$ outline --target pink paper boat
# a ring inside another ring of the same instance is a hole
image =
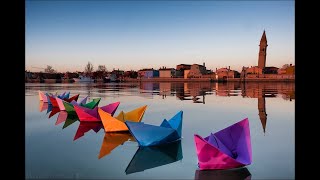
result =
[[[249,124],[248,117],[239,122],[215,133],[203,138],[195,133],[194,137],[198,159],[199,170],[212,169],[228,169],[240,167],[245,166],[251,164],[252,160],[252,155]]]
[[[97,122],[101,121],[100,114],[99,116],[98,110],[98,106],[97,106],[93,109],[86,108],[78,105],[74,104],[74,108],[78,116],[80,121],[94,121],[92,122],[99,121]],[[99,108],[108,113],[112,115],[113,117],[113,115],[117,109],[120,103],[121,102],[116,102],[105,106],[99,107]]]
[[[39,89],[39,100],[44,102],[48,102],[47,96],[41,91]]]

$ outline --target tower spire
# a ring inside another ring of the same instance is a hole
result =
[[[263,34],[261,38],[260,42],[267,42],[267,40],[265,31],[264,29]]]
[[[266,54],[268,43],[267,45],[267,40],[265,30],[264,30],[260,41],[259,50],[258,63],[258,67],[262,69],[263,70],[265,68],[266,64]]]

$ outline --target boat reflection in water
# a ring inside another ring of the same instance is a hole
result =
[[[77,115],[69,114],[68,114],[64,124],[63,127],[63,129],[69,126],[75,122],[79,120]]]
[[[114,133],[105,133],[98,158],[100,159],[105,156],[111,153],[111,151],[115,149],[117,147],[124,144],[127,141],[135,141],[135,140],[131,134],[128,132],[119,133],[121,132],[116,132]]]
[[[92,130],[97,133],[99,132],[102,127],[103,129],[103,125],[102,122],[88,122],[82,121],[84,122],[80,122],[79,126],[76,133],[74,137],[74,140],[76,140],[85,135],[85,133],[91,130]]]
[[[128,174],[144,171],[144,170],[149,169],[168,164],[181,160],[183,157],[182,151],[181,140],[171,143],[165,145],[157,146],[139,147],[126,169],[125,171],[127,175]]]
[[[225,170],[196,170],[195,175],[195,180],[251,180],[251,174],[248,169],[244,167],[245,168],[240,168]]]
[[[46,102],[40,101],[39,106],[39,112],[41,112],[47,109],[48,109],[48,103]]]
[[[68,117],[68,113],[65,111],[60,111],[60,113],[58,115],[57,120],[55,124],[56,125],[57,125],[65,121],[66,121],[67,117]]]

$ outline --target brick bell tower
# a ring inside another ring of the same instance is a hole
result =
[[[262,69],[264,69],[266,65],[266,57],[267,45],[268,47],[267,43],[267,39],[266,36],[265,31],[264,31],[260,41],[259,55],[258,62],[258,67]]]

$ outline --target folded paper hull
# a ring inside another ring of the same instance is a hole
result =
[[[126,121],[125,123],[127,126],[130,132],[135,138],[139,144],[139,146],[156,146],[165,144],[173,142],[178,140],[181,138],[182,118],[183,112],[181,111],[168,121],[165,119],[160,126],[158,126],[146,124],[139,122],[134,122]]]
[[[59,107],[57,101],[56,102],[56,97],[50,96],[48,96],[50,100],[51,105],[54,107]]]
[[[196,134],[194,136],[194,140],[195,142],[199,168],[200,170],[211,169],[227,169],[236,168],[244,166],[251,164],[252,158],[251,151],[251,147],[249,126],[249,122],[247,118],[216,133],[204,138]]]
[[[64,100],[58,97],[56,99],[58,106],[61,112],[62,111],[66,111],[65,106],[63,102]],[[76,95],[69,99],[69,101],[65,101],[70,103],[74,100],[75,101],[77,101],[77,100],[79,96],[79,95],[80,94]],[[78,104],[81,105],[86,103],[88,96],[87,96],[81,100]],[[72,108],[70,107],[69,107],[69,111],[71,111],[71,108],[74,112],[73,106]]]
[[[86,104],[78,104],[80,105],[87,108],[92,109],[98,106],[99,102],[100,102],[101,98],[96,98],[94,99],[90,102]]]
[[[86,96],[79,104],[75,101],[71,101],[71,103],[65,102],[67,101],[62,101],[63,105],[63,107],[61,107],[63,109],[69,113],[70,114],[77,115],[75,110],[74,107],[76,105],[83,107],[85,107],[91,109],[92,109],[98,106],[99,103],[101,98],[96,98],[94,99],[90,102],[86,104],[83,104],[86,102],[87,98]],[[61,105],[59,105],[59,109],[60,108]]]
[[[100,107],[96,107],[93,109],[91,109],[76,105],[74,105],[74,110],[75,108],[76,113],[79,118],[80,121],[100,122],[101,120],[101,118],[98,112],[98,109],[102,109],[101,110],[110,114],[113,115],[116,110],[118,107],[120,103],[121,102],[116,102],[105,106]]]
[[[113,117],[112,114],[107,113],[107,112],[100,109],[98,111],[99,114],[105,130],[107,132],[113,132],[128,131],[128,128],[124,122],[125,121],[139,122],[141,121],[147,106],[143,106],[126,113],[122,111],[121,111],[117,117]]]

